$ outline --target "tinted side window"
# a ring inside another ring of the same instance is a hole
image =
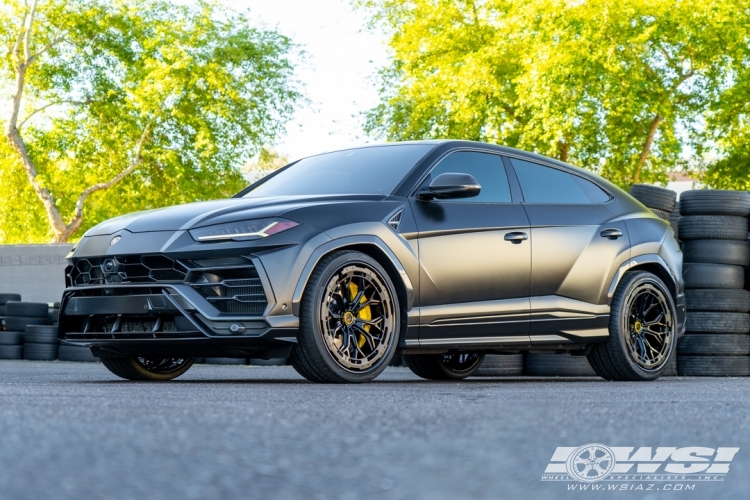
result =
[[[511,161],[517,176],[526,202],[535,203],[580,204],[590,204],[592,201],[581,186],[576,180],[574,176],[560,170],[525,161],[511,158]]]
[[[434,178],[443,173],[463,173],[472,175],[482,187],[478,196],[469,198],[462,198],[460,202],[477,202],[481,203],[502,202],[511,202],[511,196],[505,168],[501,157],[495,154],[472,152],[457,152],[449,155],[445,158],[432,170],[424,185],[428,185]]]
[[[578,176],[572,176],[584,190],[593,203],[603,203],[610,200],[610,195],[608,194],[595,184],[588,180]]]

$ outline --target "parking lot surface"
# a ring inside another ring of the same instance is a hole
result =
[[[616,383],[595,379],[508,378],[472,379],[456,383],[421,381],[404,368],[390,368],[373,383],[361,385],[316,385],[305,381],[288,367],[219,366],[197,365],[181,378],[169,383],[137,383],[118,380],[99,364],[0,361],[0,498],[111,499],[318,498],[325,499],[600,498],[749,498],[750,481],[750,379],[665,378],[653,383]],[[677,491],[670,481],[622,482],[630,490],[571,491],[569,482],[540,481],[556,447],[573,447],[600,442],[612,447],[740,447],[723,481],[693,481],[694,489]]]

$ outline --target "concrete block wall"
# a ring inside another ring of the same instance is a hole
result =
[[[23,301],[34,302],[54,302],[59,301],[65,287],[64,272],[66,265],[65,257],[72,248],[73,244],[51,244],[47,245],[0,245],[0,293],[20,293]]]

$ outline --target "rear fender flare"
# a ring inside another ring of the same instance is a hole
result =
[[[658,266],[671,278],[671,283],[664,283],[669,287],[674,299],[677,291],[679,281],[674,274],[674,273],[661,256],[654,254],[644,254],[632,258],[622,264],[615,273],[614,277],[608,289],[607,296],[607,303],[611,306],[612,299],[619,283],[626,272],[634,268],[649,264]]]

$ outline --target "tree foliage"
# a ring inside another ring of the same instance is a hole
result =
[[[624,187],[637,182],[666,181],[666,171],[689,163],[696,166],[700,157],[685,158],[685,152],[719,154],[729,143],[710,139],[731,127],[747,130],[746,121],[728,111],[728,94],[736,93],[736,105],[748,107],[747,89],[740,90],[740,70],[750,62],[750,0],[706,0],[699,2],[679,0],[524,0],[365,0],[357,3],[372,13],[372,28],[388,30],[393,63],[382,70],[381,103],[366,115],[366,130],[390,139],[455,138],[488,141],[531,150],[590,168]]]
[[[125,212],[230,195],[244,184],[239,168],[279,135],[300,97],[289,58],[295,47],[289,39],[274,31],[253,28],[245,14],[229,10],[207,0],[188,6],[161,0],[5,0],[0,11],[0,86],[11,89],[10,111],[4,116],[5,142],[0,144],[0,241],[65,240],[101,220]]]

